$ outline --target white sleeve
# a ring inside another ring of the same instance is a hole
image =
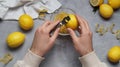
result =
[[[25,58],[24,56],[23,60],[17,61],[14,65],[14,67],[39,67],[39,65],[44,58],[37,55],[33,53],[32,53],[29,49],[27,54],[26,52]]]
[[[107,67],[107,65],[99,60],[99,58],[97,57],[95,52],[94,51],[82,57],[79,57],[79,59],[82,65],[82,67]]]

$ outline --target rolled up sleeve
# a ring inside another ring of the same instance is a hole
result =
[[[17,61],[14,66],[15,67],[39,67],[39,63],[40,64],[43,59],[44,61],[44,58],[39,56],[35,54],[29,50],[28,49],[28,53],[26,53],[25,58],[24,56],[23,60]]]
[[[99,60],[99,58],[97,57],[95,52],[94,51],[82,57],[79,57],[79,59],[82,65],[82,67],[107,67],[107,65]]]

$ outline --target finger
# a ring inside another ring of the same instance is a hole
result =
[[[77,29],[77,30],[81,35],[82,33],[80,25]]]
[[[79,23],[79,24],[81,28],[80,30],[79,28],[79,32],[81,29],[81,34],[87,33],[86,32],[86,31],[90,31],[89,25],[88,24],[86,20],[79,16],[77,16]]]
[[[79,27],[78,31],[81,31],[81,34],[84,33],[85,29],[86,30],[85,24],[81,19],[80,17],[76,15],[79,25],[80,29]]]
[[[55,40],[57,37],[59,33],[60,28],[57,28],[51,38],[53,40]]]
[[[76,34],[75,33],[72,29],[68,28],[67,29],[68,31],[73,40],[77,38]]]
[[[82,17],[81,16],[81,20],[84,22],[87,29],[90,30],[90,28],[88,22]]]
[[[49,32],[60,22],[59,21],[51,23],[48,27],[48,30]]]
[[[81,17],[77,15],[78,22],[80,26],[84,28],[86,25],[82,18],[83,17]]]
[[[43,28],[48,26],[48,24],[49,26],[51,22],[50,21],[46,21],[42,26]]]

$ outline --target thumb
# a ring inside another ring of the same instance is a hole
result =
[[[67,28],[67,29],[69,33],[72,38],[72,39],[76,39],[77,37],[75,33],[71,28]]]
[[[57,37],[59,33],[60,28],[57,28],[51,38],[53,40],[55,40]]]

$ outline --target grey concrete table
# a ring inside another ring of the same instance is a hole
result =
[[[98,10],[95,14],[92,12],[93,8],[89,5],[89,0],[59,0],[63,5],[64,7],[68,7],[72,9],[79,15],[83,16],[88,22],[93,33],[93,45],[96,52],[101,61],[105,62],[108,66],[109,67],[120,67],[120,63],[118,64],[112,64],[108,61],[106,56],[108,51],[112,46],[116,45],[120,45],[120,41],[116,40],[115,36],[109,32],[107,33],[103,36],[99,36],[99,34],[95,33],[95,24],[97,23],[102,24],[106,26],[108,26],[112,24],[113,23],[117,24],[116,25],[115,29],[120,29],[120,10],[115,11],[115,12],[112,18],[108,20],[101,18],[98,12]],[[17,21],[6,21],[0,22],[0,57],[2,57],[5,53],[9,52],[13,54],[14,55],[14,59],[9,63],[10,64],[4,65],[0,63],[0,67],[13,67],[13,64],[18,60],[22,59],[27,51],[27,49],[31,47],[32,42],[34,35],[34,33],[37,27],[44,23],[44,21],[38,19],[34,21],[35,23],[34,28],[30,31],[26,32],[20,29],[18,25]],[[62,37],[64,36],[59,36],[56,41],[55,44],[55,45],[51,51],[46,54],[45,58],[46,58],[40,65],[40,67],[81,67],[81,64],[78,59],[79,55],[75,50],[73,46],[72,40],[71,40],[70,36]],[[17,49],[9,49],[7,46],[6,42],[6,38],[9,33],[13,32],[16,31],[20,31],[26,34],[26,40],[24,44],[24,45]],[[107,0],[105,0],[105,3],[107,3]]]

